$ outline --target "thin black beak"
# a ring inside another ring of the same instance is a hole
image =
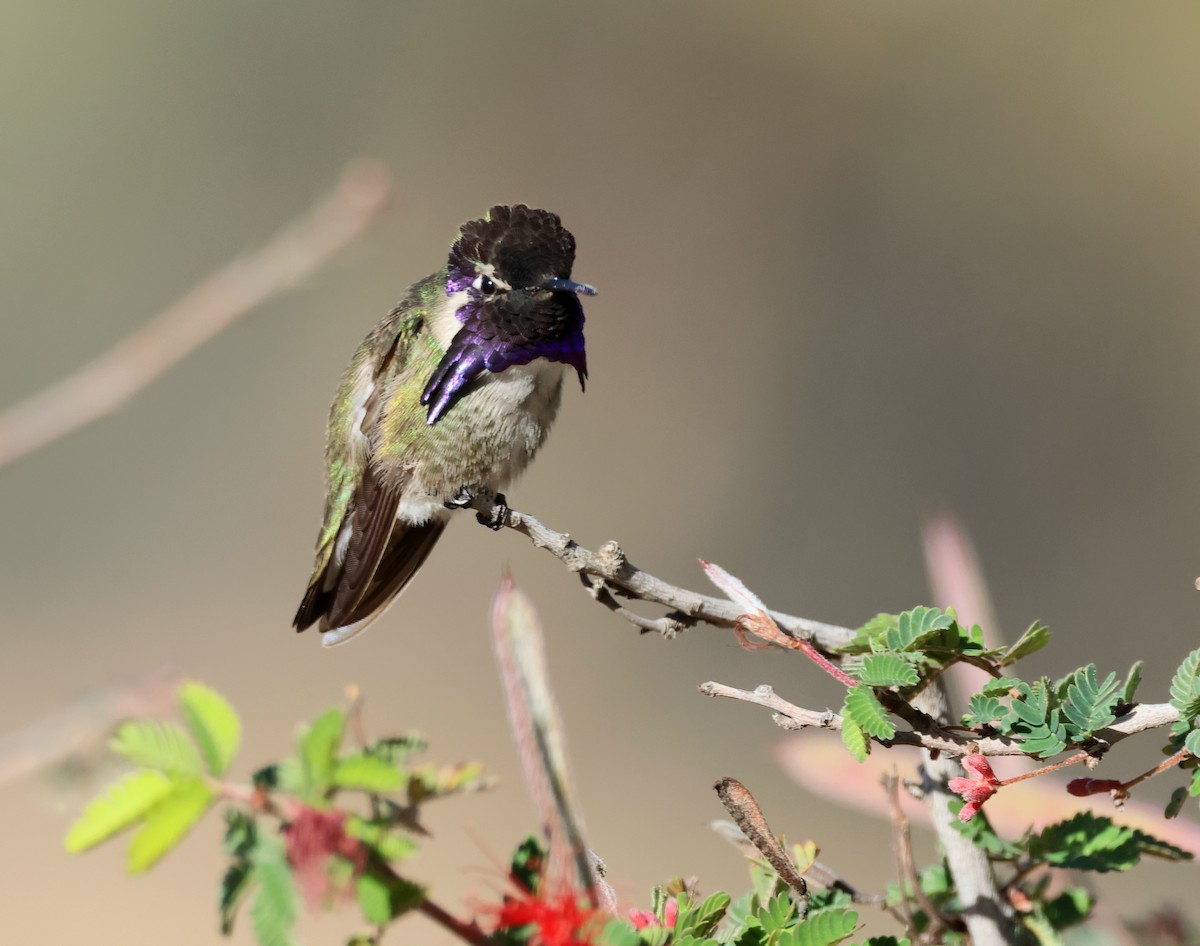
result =
[[[593,287],[587,284],[577,282],[567,279],[556,277],[552,277],[544,282],[541,288],[553,291],[564,291],[582,295],[593,296],[597,294],[597,290]]]

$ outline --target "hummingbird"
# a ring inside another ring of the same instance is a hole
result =
[[[341,379],[329,416],[326,455],[326,501],[311,580],[293,622],[299,632],[317,623],[324,646],[339,644],[360,634],[390,606],[421,567],[446,526],[453,507],[467,504],[473,496],[490,495],[503,507],[502,491],[528,465],[543,443],[560,406],[564,377],[573,367],[583,388],[587,375],[581,296],[596,294],[594,287],[571,280],[576,241],[554,213],[517,204],[493,206],[486,216],[463,223],[443,269],[417,282],[363,341]]]

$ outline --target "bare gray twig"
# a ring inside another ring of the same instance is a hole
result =
[[[659,605],[677,613],[667,614],[668,622],[658,622],[638,616],[634,619],[631,612],[593,593],[591,584],[587,582],[589,594],[641,629],[673,632],[688,624],[703,622],[719,627],[732,628],[745,611],[738,605],[725,599],[705,595],[673,585],[642,570],[630,562],[617,542],[610,540],[594,552],[576,543],[568,534],[555,531],[531,516],[505,506],[496,506],[491,496],[479,495],[469,505],[488,518],[529,538],[535,546],[547,550],[574,572],[601,580],[609,589],[626,597]],[[832,650],[852,640],[856,631],[848,628],[772,611],[771,616],[785,632],[794,637],[810,640],[823,649]]]
[[[775,723],[786,729],[822,728],[841,731],[842,717],[830,710],[818,711],[797,706],[778,696],[770,685],[761,685],[753,690],[745,690],[710,681],[698,686],[701,692],[709,696],[730,698],[762,706],[774,711]],[[951,757],[965,756],[974,752],[987,756],[1024,756],[1018,745],[1002,738],[981,738],[970,733],[939,729],[940,734],[899,731],[884,745],[905,745],[940,751]],[[1098,738],[1111,744],[1139,732],[1171,725],[1178,719],[1178,711],[1169,704],[1139,704],[1116,720],[1110,727],[1097,733]]]

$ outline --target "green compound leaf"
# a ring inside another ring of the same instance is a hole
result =
[[[1025,845],[1009,841],[996,834],[984,812],[979,812],[970,821],[963,822],[956,819],[951,826],[959,833],[970,839],[975,846],[984,849],[996,860],[1015,860],[1025,853]],[[960,799],[956,798],[949,801],[948,808],[956,817],[965,803]],[[926,893],[935,893],[926,889]]]
[[[880,641],[887,631],[894,629],[898,626],[899,614],[880,613],[856,630],[855,637],[847,643],[837,648],[839,653],[848,654],[864,653],[873,649],[873,642]]]
[[[868,655],[864,657],[858,672],[859,681],[864,685],[873,687],[908,686],[916,684],[919,680],[919,676],[915,668],[907,661],[895,654],[885,653]]]
[[[92,801],[69,830],[65,840],[65,848],[70,853],[81,853],[106,840],[142,818],[171,791],[172,781],[166,776],[154,770],[141,770],[130,774],[108,788],[105,793]]]
[[[356,885],[356,896],[363,915],[368,922],[378,926],[384,926],[400,915],[419,906],[425,898],[424,890],[419,886],[400,877],[385,868],[371,867],[358,878]]]
[[[396,766],[401,767],[405,766],[411,756],[426,749],[428,745],[427,740],[423,734],[415,731],[380,739],[370,744],[365,750],[367,754],[380,758]]]
[[[1170,703],[1180,713],[1180,718],[1172,725],[1171,732],[1177,739],[1185,736],[1194,726],[1197,715],[1200,714],[1200,648],[1191,652],[1184,660],[1174,675],[1170,689],[1171,698]]]
[[[1108,726],[1115,720],[1114,710],[1118,700],[1117,690],[1119,685],[1115,673],[1110,673],[1102,682],[1098,682],[1095,664],[1089,664],[1072,673],[1066,688],[1066,699],[1062,708],[1063,715],[1073,724],[1074,730],[1071,734],[1071,741],[1077,742],[1092,736],[1095,732]]]
[[[1132,828],[1116,825],[1110,818],[1095,815],[1089,812],[1080,812],[1070,819],[1049,826],[1030,840],[1029,854],[1036,859],[1057,867],[1100,872],[1123,871],[1135,866],[1144,853],[1175,860],[1191,859],[1191,854]]]
[[[335,708],[327,711],[317,718],[299,739],[298,750],[306,796],[308,800],[320,799],[330,787],[343,734],[345,720],[344,713],[341,709]]]
[[[260,886],[250,910],[255,936],[260,946],[294,946],[293,929],[297,914],[297,892],[282,840],[276,837],[263,837],[255,849],[252,860],[254,876]]]
[[[1081,887],[1069,887],[1061,894],[1043,905],[1042,910],[1046,920],[1054,930],[1059,931],[1066,929],[1087,919],[1094,904],[1094,899],[1089,891]]]
[[[369,821],[352,813],[347,819],[344,826],[346,834],[361,841],[376,852],[386,862],[405,860],[415,856],[419,849],[417,843],[408,836],[392,832],[392,823],[386,823]]]
[[[1049,709],[1048,683],[1043,679],[1032,684],[1020,683],[1015,687],[1020,696],[1012,700],[1008,714],[998,724],[1005,733],[1021,737],[1021,751],[1034,756],[1046,758],[1066,749],[1067,729],[1061,720],[1058,708]]]
[[[171,791],[147,814],[144,822],[132,838],[127,853],[127,868],[130,873],[139,873],[148,869],[178,844],[205,813],[216,797],[214,791],[200,777],[190,777],[172,782]]]
[[[891,739],[895,734],[895,728],[891,723],[885,710],[872,690],[866,686],[857,686],[848,691],[845,700],[845,712],[852,717],[860,729],[865,733],[880,739]]]
[[[834,908],[809,914],[806,919],[797,924],[779,939],[780,946],[834,946],[853,935],[858,925],[858,912],[843,908]]]
[[[1184,741],[1184,747],[1195,757],[1200,757],[1200,729],[1193,729],[1186,737]]]
[[[988,680],[979,691],[982,696],[1003,697],[1009,697],[1023,682],[1019,678],[1003,676]]]
[[[226,773],[240,745],[242,728],[240,718],[227,701],[213,689],[196,682],[187,682],[180,688],[178,696],[179,704],[185,720],[200,750],[209,773],[219,778]]]
[[[684,910],[679,914],[674,928],[677,938],[684,935],[690,935],[701,938],[707,937],[715,928],[724,916],[732,901],[728,894],[720,892],[710,896],[698,906],[694,905]]]
[[[237,910],[252,886],[253,870],[249,861],[239,860],[228,867],[221,881],[219,900],[220,924],[221,933],[227,936],[231,934]]]
[[[1140,684],[1142,677],[1142,670],[1144,661],[1138,659],[1131,667],[1123,684],[1120,702],[1126,704],[1133,703],[1137,689]]]
[[[1181,786],[1174,789],[1164,810],[1164,818],[1168,819],[1172,819],[1178,816],[1188,796],[1188,788]]]
[[[900,652],[918,650],[921,643],[954,625],[955,621],[953,615],[923,605],[898,615],[897,625],[894,629],[890,629],[883,635],[883,642],[887,650]]]
[[[869,742],[862,730],[845,708],[843,706],[841,737],[843,743],[859,763],[865,761],[869,753]]]
[[[1034,621],[1014,644],[1005,651],[999,662],[1000,666],[1005,666],[1013,663],[1041,649],[1049,642],[1051,635],[1050,629],[1038,621]]]
[[[641,941],[637,931],[624,920],[614,918],[608,921],[600,933],[598,941],[599,946],[640,946]]]
[[[118,729],[110,744],[110,749],[140,766],[179,776],[199,775],[202,769],[201,759],[196,747],[184,729],[175,723],[146,720],[124,722]]]
[[[1007,712],[1007,708],[998,698],[976,694],[971,697],[966,713],[962,716],[964,724],[970,726],[978,726],[998,722]]]
[[[788,894],[782,893],[771,898],[755,912],[755,917],[763,928],[769,934],[780,931],[788,927],[796,911],[795,903]]]
[[[331,781],[336,788],[361,790],[377,794],[381,794],[393,791],[404,785],[408,778],[407,774],[383,759],[363,752],[343,758],[337,761],[333,770]]]

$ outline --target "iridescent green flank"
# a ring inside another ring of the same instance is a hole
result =
[[[322,528],[319,535],[316,562],[317,572],[327,564],[367,459],[367,437],[380,407],[380,396],[390,386],[388,382],[399,373],[398,384],[413,388],[410,407],[414,416],[423,425],[424,408],[419,405],[420,390],[443,354],[431,333],[421,331],[431,312],[432,306],[444,295],[445,273],[438,273],[414,285],[407,296],[376,326],[359,347],[342,378],[330,413],[327,452],[327,500]],[[391,358],[384,359],[378,372],[371,372],[370,363],[379,358],[380,351],[391,347],[394,339]],[[362,389],[373,384],[373,395],[363,404]],[[360,405],[364,408],[362,417],[355,417]]]

